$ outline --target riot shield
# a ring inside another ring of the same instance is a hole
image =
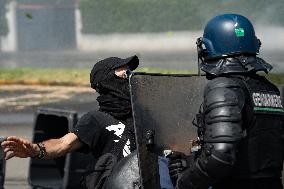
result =
[[[183,152],[186,154],[190,154],[190,140],[196,138],[196,127],[193,126],[192,122],[202,103],[203,92],[206,82],[206,78],[203,76],[189,75],[168,75],[156,74],[134,73],[130,78],[130,84],[132,105],[138,152],[139,165],[142,189],[160,189],[158,162],[158,156],[163,156],[163,150],[171,150]]]

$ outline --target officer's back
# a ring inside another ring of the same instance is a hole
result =
[[[240,15],[234,14],[224,14],[213,18],[208,22],[204,30],[203,37],[197,40],[198,56],[201,62],[200,67],[206,74],[208,80],[210,80],[204,90],[204,99],[202,105],[202,111],[198,115],[201,119],[199,127],[199,137],[201,140],[201,152],[190,163],[189,168],[187,168],[178,175],[176,188],[180,189],[193,188],[224,188],[275,189],[282,188],[281,177],[283,158],[283,136],[282,121],[284,112],[278,88],[264,77],[258,75],[259,70],[267,73],[272,69],[271,65],[267,63],[262,59],[257,57],[261,43],[256,37],[253,26],[248,19]]]

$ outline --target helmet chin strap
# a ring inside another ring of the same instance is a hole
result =
[[[200,57],[198,53],[198,59],[197,63],[198,69],[198,76],[201,76],[200,65],[200,61],[202,61],[201,57]],[[197,50],[198,52],[198,49]]]
[[[197,51],[198,59],[197,63],[198,69],[198,76],[201,76],[200,66],[202,61],[203,63],[202,55],[204,52],[205,51],[202,46],[202,37],[200,37],[198,38],[197,39],[196,43],[197,47]]]

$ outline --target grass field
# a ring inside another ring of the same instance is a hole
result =
[[[53,85],[89,85],[89,77],[90,69],[68,69],[70,68],[62,69],[63,68],[57,69],[49,69],[27,68],[16,68],[12,69],[4,68],[0,68],[0,84],[22,84]],[[140,68],[135,71],[140,72],[152,73],[173,74],[192,74],[196,72],[190,70],[173,70],[157,68]],[[269,74],[268,77],[273,83],[280,85],[284,84],[284,74]]]
[[[50,85],[48,84],[70,85],[84,85],[88,84],[89,78],[89,70],[87,69],[50,69],[20,68],[17,68],[13,69],[0,69],[0,83],[4,83],[9,84],[9,83],[28,84],[40,84],[45,85],[43,84]]]

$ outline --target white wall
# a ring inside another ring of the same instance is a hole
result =
[[[7,13],[6,15],[8,24],[9,32],[7,36],[3,37],[1,41],[2,43],[2,50],[5,51],[14,51],[17,49],[16,46],[16,12],[15,14],[16,3],[15,1],[11,1],[7,6]]]

